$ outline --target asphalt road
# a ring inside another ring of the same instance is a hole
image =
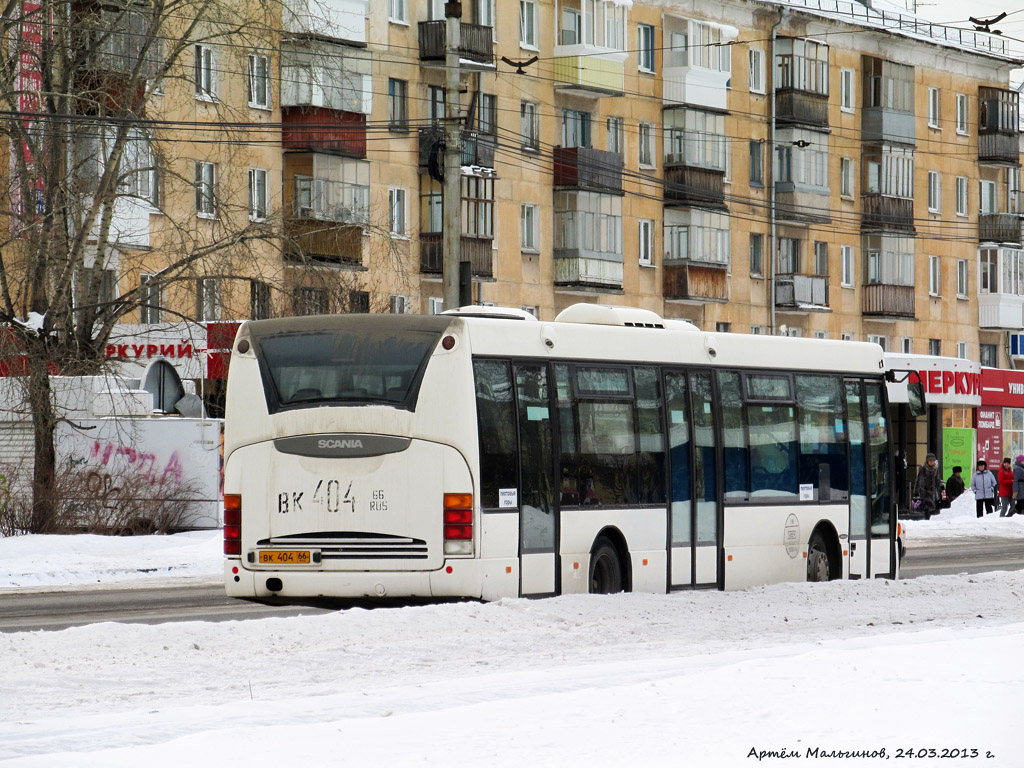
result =
[[[171,621],[223,621],[282,616],[309,615],[345,607],[373,608],[382,604],[375,601],[343,601],[331,608],[304,606],[270,606],[227,598],[220,584],[194,584],[181,586],[108,589],[99,586],[65,591],[33,591],[0,595],[0,632],[58,630],[80,625],[110,621],[153,624]],[[1024,569],[1024,540],[988,537],[911,543],[902,565],[902,577]]]

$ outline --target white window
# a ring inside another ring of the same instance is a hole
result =
[[[939,256],[931,255],[929,258],[929,291],[930,295],[935,296],[941,295],[941,265]]]
[[[444,301],[443,297],[428,297],[428,314],[433,315],[441,314],[444,310]]]
[[[196,316],[199,321],[212,321],[219,320],[221,316],[221,307],[220,284],[216,278],[201,278],[196,281]]]
[[[855,193],[855,175],[854,158],[841,157],[840,176],[840,188],[841,196],[845,198],[852,198]]]
[[[765,58],[764,51],[756,48],[751,48],[748,53],[749,57],[749,90],[754,93],[765,94],[765,71],[764,66]]]
[[[404,23],[407,23],[407,0],[389,0],[389,21]]]
[[[855,253],[854,246],[848,245],[841,245],[841,283],[842,287],[853,288],[855,276]]]
[[[887,351],[887,337],[883,335],[869,334],[868,333],[867,338],[868,343],[872,343],[877,344],[882,347],[883,351]]]
[[[216,166],[211,162],[197,161],[195,165],[195,201],[197,214],[204,217],[216,217]]]
[[[968,99],[966,94],[956,94],[956,130],[958,134],[968,135]]]
[[[521,204],[521,247],[522,251],[535,252],[539,251],[538,244],[539,240],[538,233],[539,224],[538,219],[538,206],[534,204]]]
[[[968,177],[958,176],[956,179],[956,214],[959,216],[967,216],[969,208],[968,189]]]
[[[855,71],[852,69],[841,69],[841,110],[845,112],[853,112],[855,108]]]
[[[248,172],[249,190],[249,216],[250,220],[258,221],[266,219],[268,211],[268,171],[264,169],[255,169],[251,168]]]
[[[1020,185],[1021,173],[1019,168],[1007,168],[1007,213],[1020,213]]]
[[[996,182],[988,180],[979,180],[980,204],[980,213],[983,215],[988,215],[996,212]]]
[[[495,26],[494,21],[494,0],[477,0],[476,5],[476,14],[475,23],[479,25],[492,28],[492,34]]]
[[[958,259],[956,263],[957,269],[957,296],[964,299],[968,298],[968,261],[964,259]]]
[[[522,305],[521,308],[524,311],[539,319],[539,308],[535,305]]]
[[[623,119],[620,117],[607,117],[606,126],[606,147],[608,152],[612,152],[618,154],[623,154]]]
[[[929,211],[937,213],[941,210],[941,174],[937,171],[928,171],[928,207]]]
[[[140,324],[151,324],[160,322],[161,298],[161,290],[157,282],[156,275],[145,273],[140,275],[139,303],[140,307]]]
[[[639,164],[643,167],[653,167],[655,162],[655,127],[653,124],[640,122],[639,127]]]
[[[646,24],[638,24],[638,66],[640,71],[654,73],[654,26]]]
[[[940,129],[940,92],[938,88],[928,88],[928,125],[932,128]]]
[[[828,250],[827,242],[822,241],[816,241],[814,244],[814,274],[825,276],[829,275]]]
[[[855,336],[850,332],[841,332],[841,340],[846,341],[853,341]]]
[[[194,48],[194,82],[196,98],[206,100],[214,100],[216,96],[216,85],[214,67],[214,57],[212,45],[196,44]]]
[[[815,330],[814,333],[814,338],[819,339],[828,339],[828,332],[821,330]]]
[[[961,341],[957,343],[957,358],[962,359],[968,359],[968,342]]]
[[[521,104],[521,146],[525,149],[538,149],[539,145],[539,119],[538,104],[531,102],[523,101]]]
[[[267,109],[271,107],[270,94],[269,56],[251,53],[248,57],[248,102],[250,107]]]
[[[389,229],[392,234],[403,235],[407,234],[407,199],[406,190],[401,188],[389,188]]]
[[[913,354],[913,337],[903,337],[901,340],[901,352],[904,354]]]
[[[654,244],[653,240],[654,226],[654,222],[650,220],[642,219],[639,222],[639,264],[643,266],[653,266],[653,252]]]
[[[389,296],[389,312],[393,314],[404,314],[409,312],[409,301],[407,296],[393,294]]]
[[[723,39],[723,29],[722,25],[691,20],[689,24],[688,41],[685,37],[682,43],[684,50],[688,50],[690,66],[726,73],[731,73],[731,62],[732,46],[724,44],[728,41],[728,36]],[[676,49],[677,43],[674,34],[671,48]]]
[[[759,277],[763,275],[763,266],[764,236],[760,233],[750,233],[750,240],[749,250],[750,260],[750,275],[753,277]]]
[[[534,49],[538,49],[537,20],[536,0],[520,0],[520,45],[525,48]]]
[[[765,326],[757,325],[752,325],[749,332],[753,335],[766,335],[766,330]]]

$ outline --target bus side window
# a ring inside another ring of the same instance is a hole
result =
[[[636,503],[662,505],[666,502],[665,475],[665,444],[662,426],[662,402],[656,368],[638,367],[634,371],[636,404],[637,450],[637,470]]]
[[[499,489],[518,489],[517,413],[513,397],[513,390],[509,363],[502,361],[476,360],[474,364],[480,455],[481,508],[499,508]]]
[[[799,484],[813,486],[815,501],[845,501],[848,497],[848,480],[849,470],[847,452],[846,426],[843,409],[842,390],[839,378],[834,376],[797,374],[795,378],[800,432]]]
[[[724,445],[724,461],[725,499],[729,501],[747,500],[749,493],[747,438],[740,385],[740,375],[734,371],[719,371],[718,375],[721,404],[722,426]]]
[[[566,364],[554,364],[554,371],[557,413],[560,445],[560,458],[559,497],[561,506],[575,506],[581,503],[580,487],[578,438],[569,368]]]

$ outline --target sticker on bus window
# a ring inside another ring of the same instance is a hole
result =
[[[799,484],[799,501],[814,501],[814,488],[813,484]]]
[[[527,415],[528,421],[540,421],[548,419],[548,408],[540,406],[527,406]]]
[[[518,506],[517,501],[517,488],[511,488],[509,489],[499,489],[499,508],[515,508]]]
[[[685,424],[686,420],[686,416],[684,411],[680,410],[670,410],[670,419],[672,424]]]

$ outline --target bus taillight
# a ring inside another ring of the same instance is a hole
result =
[[[224,521],[223,534],[225,555],[241,555],[241,494],[224,494]]]
[[[452,493],[445,493],[444,498],[443,525],[444,545],[444,555],[473,555],[473,503],[472,494]]]

